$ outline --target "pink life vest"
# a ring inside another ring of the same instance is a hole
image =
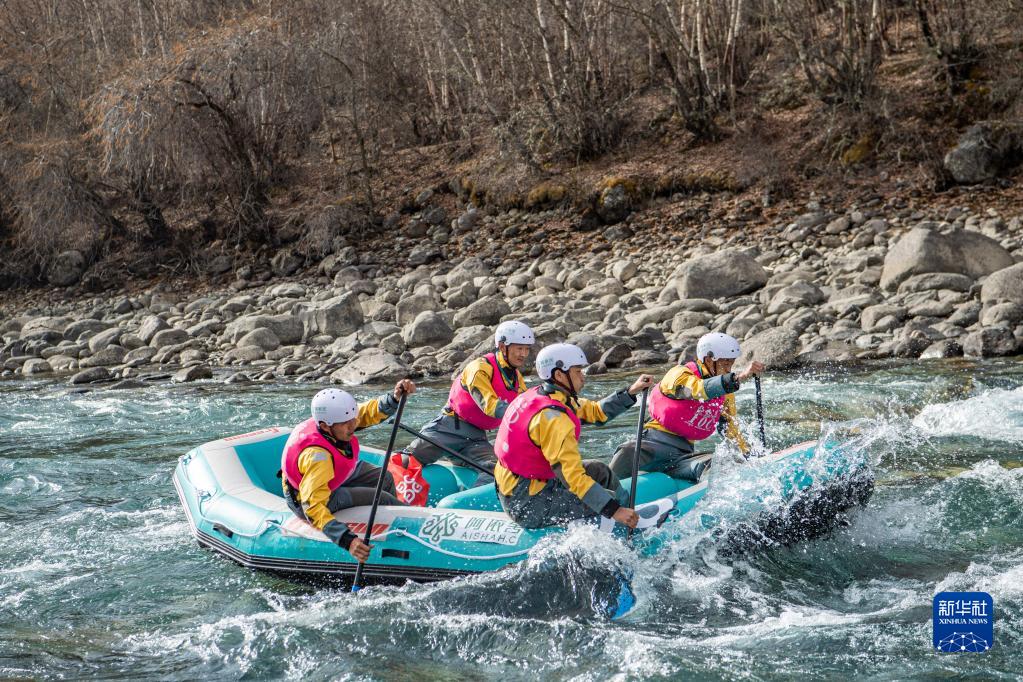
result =
[[[574,423],[576,439],[580,436],[581,424],[577,415],[563,403],[540,393],[540,387],[534,387],[519,396],[511,403],[499,428],[495,443],[495,451],[500,464],[516,475],[531,479],[549,480],[555,477],[554,472],[539,446],[529,436],[529,425],[533,416],[545,408],[554,408],[565,412]]]
[[[459,375],[452,383],[448,398],[448,406],[459,418],[485,431],[496,429],[500,426],[502,420],[484,413],[473,398]],[[510,389],[506,384],[497,359],[495,353],[490,353],[483,357],[491,366],[493,370],[492,379],[492,386],[497,396],[505,402],[510,402],[519,396],[518,377]]]
[[[651,392],[649,402],[651,416],[672,433],[692,441],[702,440],[712,435],[717,427],[725,401],[725,396],[703,401],[692,399],[676,399],[663,394],[658,383]],[[699,378],[703,378],[696,362],[690,362],[685,365]]]
[[[333,460],[334,476],[327,484],[331,492],[341,485],[352,474],[358,462],[359,452],[358,438],[353,437],[350,442],[352,455],[348,456],[327,440],[319,431],[316,420],[310,418],[296,427],[286,442],[282,457],[281,469],[286,480],[294,489],[298,489],[303,476],[298,467],[299,454],[308,447],[321,447],[331,454]]]

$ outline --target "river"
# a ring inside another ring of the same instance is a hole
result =
[[[683,537],[650,558],[639,558],[612,538],[581,528],[537,549],[529,561],[499,573],[431,585],[368,588],[356,596],[247,570],[196,546],[170,479],[179,456],[198,443],[271,425],[290,425],[304,419],[314,387],[291,384],[225,385],[219,382],[115,391],[72,392],[66,385],[39,380],[0,383],[0,678],[206,679],[748,679],[924,679],[964,677],[1018,679],[1023,668],[1023,369],[1011,361],[878,364],[863,368],[767,375],[763,381],[769,443],[777,448],[825,433],[852,440],[873,466],[877,487],[868,505],[828,538],[739,556],[719,556],[712,537]],[[931,647],[931,600],[940,591],[989,591],[996,606],[995,647],[984,654],[940,654]],[[583,607],[588,574],[606,563],[624,564],[634,573],[639,604],[627,617],[614,623]],[[584,430],[584,454],[607,459],[616,444],[634,433],[635,409],[606,426]],[[423,424],[443,405],[446,386],[423,387],[407,407],[408,423]],[[602,377],[586,387],[593,398],[626,382]],[[738,405],[747,419],[753,412],[752,390],[741,391]],[[728,489],[712,483],[706,502],[728,501]],[[361,435],[378,446],[386,441],[386,426]],[[380,393],[378,388],[354,391],[360,399]]]

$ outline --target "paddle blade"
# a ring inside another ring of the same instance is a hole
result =
[[[609,616],[611,620],[616,620],[625,616],[633,609],[636,604],[637,600],[631,584],[631,576],[627,576],[623,574],[617,574],[617,588],[618,594],[609,605]]]

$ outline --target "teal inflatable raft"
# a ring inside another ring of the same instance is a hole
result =
[[[220,552],[244,566],[288,574],[346,579],[354,576],[356,561],[311,525],[296,517],[287,507],[278,476],[282,451],[291,429],[274,427],[202,444],[180,458],[173,479],[193,533],[201,546]],[[531,530],[516,525],[501,509],[493,485],[466,489],[477,475],[470,469],[442,463],[425,466],[423,474],[430,486],[427,507],[380,506],[372,531],[374,549],[364,571],[367,581],[433,581],[499,569],[524,559],[534,545],[546,536],[565,531],[560,527]],[[756,460],[755,475],[776,477],[774,491],[788,501],[785,518],[764,519],[775,531],[803,515],[814,529],[799,538],[828,530],[845,510],[869,497],[860,468],[838,450],[813,442],[799,444]],[[657,472],[640,475],[636,501],[644,529],[662,524],[666,517],[690,513],[707,491],[707,475],[699,482],[680,481]],[[365,533],[370,507],[357,507],[341,511],[335,516],[360,536]],[[383,461],[383,451],[364,446],[359,455],[377,466]],[[604,530],[624,534],[624,528],[605,521]],[[801,500],[814,500],[793,516]],[[756,538],[769,537],[771,529],[756,531]]]

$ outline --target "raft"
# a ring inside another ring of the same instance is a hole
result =
[[[278,475],[282,452],[291,428],[274,427],[208,442],[181,456],[172,478],[198,545],[218,552],[244,566],[294,576],[345,581],[354,576],[357,562],[311,525],[295,516],[286,505]],[[363,572],[367,582],[435,581],[498,570],[525,559],[532,548],[545,537],[564,532],[564,526],[528,530],[514,523],[501,509],[493,484],[469,489],[477,474],[471,469],[443,462],[425,466],[422,474],[429,484],[429,499],[426,507],[379,506],[372,533],[373,550]],[[756,476],[777,476],[780,493],[787,501],[814,500],[809,512],[817,532],[826,532],[849,507],[865,502],[862,469],[855,459],[843,456],[839,448],[808,441],[758,459]],[[642,518],[639,537],[664,523],[667,517],[691,513],[708,489],[708,474],[698,482],[676,480],[662,473],[643,473],[637,478],[637,511]],[[365,533],[370,507],[354,507],[334,515],[360,537]],[[379,466],[384,460],[383,451],[363,445],[359,457]],[[602,529],[624,537],[625,528],[604,519]],[[828,503],[819,504],[820,495],[808,496],[811,490],[833,491],[822,496]],[[764,519],[771,527],[780,526],[777,518]],[[646,547],[652,553],[658,542]],[[705,525],[716,521],[708,515]]]

